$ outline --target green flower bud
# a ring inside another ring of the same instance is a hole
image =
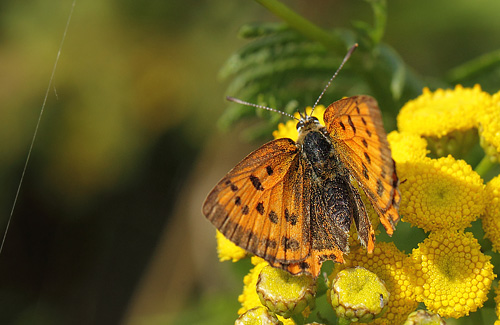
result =
[[[339,272],[333,281],[327,297],[339,318],[343,318],[351,322],[356,322],[367,323],[380,316],[385,312],[390,294],[387,290],[383,281],[378,278],[377,275],[361,267],[356,267],[343,270]]]
[[[406,320],[403,325],[445,325],[446,323],[438,314],[434,314],[430,313],[426,310],[418,310],[411,313]]]
[[[273,312],[286,318],[288,318],[292,315],[300,313],[308,306],[313,306],[314,302],[314,297],[316,293],[316,284],[314,278],[306,275],[294,276],[283,270],[267,266],[262,269],[256,287],[258,295],[262,304],[267,307]]]
[[[235,321],[235,325],[282,325],[283,323],[279,321],[275,314],[271,312],[265,307],[261,306],[250,309],[243,314]]]

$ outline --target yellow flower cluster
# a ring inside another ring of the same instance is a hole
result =
[[[412,253],[415,270],[414,284],[416,289],[417,300],[423,302],[429,310],[446,318],[451,317],[458,318],[475,311],[482,306],[487,297],[492,281],[496,276],[493,272],[493,266],[490,262],[490,257],[481,252],[481,247],[471,233],[466,233],[449,230],[431,232],[431,234]]]
[[[497,163],[500,159],[500,91],[492,96],[492,104],[486,108],[482,114],[478,114],[479,127],[479,131],[481,138],[481,144],[487,154],[494,159]]]
[[[494,299],[496,304],[496,308],[495,309],[496,315],[498,319],[499,320],[495,321],[495,325],[499,325],[500,323],[500,286],[497,286],[495,290],[495,297]]]
[[[261,272],[263,268],[269,265],[266,261],[258,257],[255,256],[251,259],[254,266],[247,275],[243,279],[244,284],[243,293],[238,297],[238,301],[242,304],[242,307],[238,310],[238,314],[241,315],[247,311],[256,307],[263,306],[256,290],[257,283]],[[282,317],[278,315],[277,318],[285,325],[295,325],[295,322],[291,319]]]
[[[256,286],[258,279],[259,274],[264,267],[269,264],[262,259],[254,256],[251,260],[254,266],[247,275],[243,278],[244,285],[243,292],[238,299],[242,306],[238,311],[238,314],[242,314],[248,310],[258,306],[262,306],[256,290]]]
[[[425,302],[427,309],[444,317],[459,318],[482,307],[495,275],[489,257],[481,252],[481,247],[471,233],[462,232],[477,218],[487,212],[483,219],[483,226],[487,237],[493,241],[500,236],[500,224],[497,212],[495,217],[489,217],[489,211],[500,211],[496,204],[495,198],[500,196],[500,181],[492,181],[485,187],[483,180],[465,161],[456,159],[450,155],[435,160],[427,157],[429,147],[437,148],[436,139],[447,137],[448,139],[438,144],[449,149],[440,152],[457,152],[449,148],[471,145],[470,140],[478,127],[482,132],[483,142],[494,143],[495,132],[500,136],[500,123],[493,123],[495,114],[500,115],[500,110],[494,106],[500,95],[490,96],[477,85],[471,89],[458,86],[453,89],[445,90],[439,89],[433,92],[426,88],[421,96],[407,103],[402,109],[398,117],[399,132],[393,132],[388,137],[392,150],[401,183],[400,188],[402,199],[399,212],[403,220],[432,233],[411,254],[416,272],[413,278],[418,302]],[[500,239],[494,247],[500,248]]]
[[[428,88],[424,88],[422,95],[417,98],[406,103],[401,110],[398,116],[398,129],[402,132],[408,132],[429,137],[435,137],[439,138],[455,130],[464,131],[477,127],[477,122],[476,117],[480,111],[491,105],[491,96],[487,93],[481,90],[481,86],[477,85],[472,88],[465,88],[458,84],[454,89],[439,89],[432,93]]]
[[[414,271],[411,261],[407,255],[397,249],[394,243],[377,243],[372,254],[368,254],[366,250],[362,246],[351,247],[351,252],[345,256],[345,263],[336,265],[334,271],[329,278],[334,279],[339,272],[347,268],[352,268],[358,266],[363,267],[376,274],[379,278],[385,282],[386,287],[390,294],[390,298],[388,304],[388,309],[382,317],[375,319],[374,324],[401,324],[406,318],[418,305],[415,299],[414,290],[411,281],[411,277]]]
[[[500,92],[491,96],[477,85],[471,89],[457,86],[453,89],[431,91],[425,87],[422,95],[406,104],[402,109],[398,117],[399,130],[389,133],[388,138],[400,182],[401,200],[399,212],[403,220],[428,232],[428,237],[409,255],[399,250],[394,243],[377,243],[371,255],[359,243],[352,232],[350,236],[351,252],[344,255],[345,263],[336,265],[329,279],[333,280],[339,272],[348,268],[363,267],[377,275],[385,284],[390,294],[386,313],[374,320],[373,324],[402,324],[416,308],[419,302],[423,302],[428,310],[444,317],[460,318],[483,307],[495,276],[490,257],[481,251],[481,247],[473,234],[464,230],[477,218],[481,217],[485,235],[492,243],[493,250],[500,251],[500,175],[485,184],[479,173],[473,170],[467,162],[448,155],[433,159],[427,156],[436,145],[436,139],[448,139],[440,144],[459,147],[465,144],[470,145],[471,135],[477,143],[477,129],[481,138],[481,143],[489,157],[500,158]],[[239,297],[242,306],[238,312],[240,315],[258,306],[260,315],[263,305],[256,291],[256,285],[262,269],[268,265],[263,259],[252,257],[253,268],[245,278],[243,292]],[[237,261],[248,254],[218,233],[219,259]],[[295,119],[282,124],[272,133],[275,138],[287,137],[296,140],[298,136]],[[370,205],[366,204],[373,226],[377,231],[378,217]],[[324,106],[318,106],[313,114],[323,123]],[[500,289],[496,289],[497,315],[500,323]],[[278,316],[279,321],[287,325],[295,324],[293,320]],[[312,110],[308,106],[307,113]]]
[[[428,152],[427,147],[427,141],[423,138],[422,138],[417,134],[406,132],[401,132],[393,131],[388,134],[387,138],[391,148],[393,158],[396,163],[400,164],[408,162],[412,162],[421,160],[426,157]]]
[[[486,206],[485,213],[482,219],[483,224],[483,228],[485,232],[485,237],[489,239],[492,243],[493,249],[495,251],[500,251],[500,176],[497,176],[488,182],[486,186],[486,200],[487,204]]]
[[[249,254],[245,250],[236,245],[228,239],[221,233],[217,230],[216,232],[217,248],[219,260],[222,261],[230,260],[233,262],[235,262],[246,257]]]
[[[485,200],[484,195],[484,185],[480,176],[463,160],[456,160],[452,156],[436,159],[424,158],[403,164],[397,164],[399,178],[404,181],[400,186],[402,197],[399,213],[403,216],[403,220],[428,231],[447,228],[456,229],[465,229],[473,221],[483,213]]]

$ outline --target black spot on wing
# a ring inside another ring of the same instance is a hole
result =
[[[264,215],[264,207],[263,202],[259,202],[256,207],[256,211],[257,210],[259,214]]]
[[[242,209],[242,214],[244,215],[248,215],[249,213],[249,209],[248,205],[245,205]]]
[[[268,239],[264,239],[264,245],[269,248],[274,249],[277,247],[277,244],[275,240],[270,239],[266,238]]]
[[[261,183],[259,178],[253,175],[249,175],[251,176],[249,177],[252,184],[255,188],[256,190],[263,191],[264,189]]]
[[[284,237],[283,236],[282,242],[282,246],[283,246],[285,250],[289,250],[294,251],[299,249],[300,247],[300,245],[298,241],[292,238]]]
[[[266,166],[266,169],[267,173],[269,176],[273,174],[273,170],[271,166]]]
[[[339,124],[344,131],[346,130],[344,129],[346,129],[344,124],[342,123],[344,122],[339,122]]]
[[[366,160],[370,165],[371,163],[371,159],[367,152],[364,152],[364,156]]]
[[[271,210],[268,215],[269,219],[273,224],[277,224],[279,220],[279,219],[276,213],[272,210]]]
[[[285,220],[293,226],[296,225],[296,224],[298,220],[298,217],[295,213],[289,214],[287,209],[285,209]]]
[[[233,192],[234,192],[238,191],[238,187],[234,184],[231,184],[230,187]]]
[[[235,197],[235,201],[234,201],[236,206],[240,206],[241,204],[241,198],[238,196]]]
[[[368,148],[368,144],[366,140],[363,138],[362,140],[362,144],[363,144],[365,148]]]
[[[348,122],[352,129],[355,134],[356,132],[356,128],[352,120],[350,115],[348,115]]]
[[[380,197],[382,197],[384,190],[383,184],[382,183],[380,179],[378,179],[377,182],[377,195]]]
[[[299,263],[299,267],[303,270],[309,269],[310,267],[309,263],[308,263],[304,261]]]
[[[366,180],[370,180],[369,179],[368,171],[365,165],[364,164],[363,162],[362,167],[362,171],[363,175]]]

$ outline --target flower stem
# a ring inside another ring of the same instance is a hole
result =
[[[295,314],[291,316],[291,318],[294,322],[296,324],[304,324],[304,315],[303,317],[302,313],[298,313],[300,314]]]
[[[277,0],[255,0],[274,14],[279,17],[289,25],[310,39],[318,41],[328,49],[335,51],[339,54],[343,55],[346,50],[346,46],[339,35],[328,33],[318,26],[301,16],[285,5]]]
[[[489,170],[494,166],[494,164],[491,159],[488,155],[485,155],[483,158],[475,168],[475,170],[480,176],[484,178],[484,177]]]

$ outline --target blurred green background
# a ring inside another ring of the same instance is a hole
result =
[[[235,322],[244,266],[217,262],[213,228],[201,213],[201,205],[210,188],[235,164],[259,144],[244,142],[241,130],[252,122],[246,122],[228,132],[220,132],[216,123],[227,105],[224,98],[228,81],[221,81],[218,72],[230,55],[248,42],[237,37],[239,27],[248,22],[280,21],[254,1],[78,0],[76,5],[21,191],[0,260],[0,324],[223,324]],[[0,9],[0,222],[5,229],[72,1],[24,0],[1,0]],[[500,48],[500,3],[496,0],[421,1],[388,1],[388,19],[384,42],[391,45],[416,74],[433,83],[439,83],[450,69],[483,54]],[[285,1],[291,8],[325,28],[350,27],[353,20],[372,21],[371,8],[362,0],[313,1]]]

